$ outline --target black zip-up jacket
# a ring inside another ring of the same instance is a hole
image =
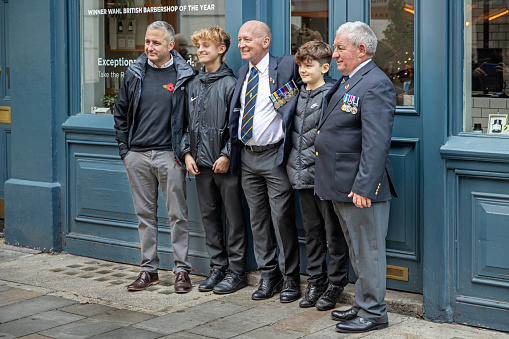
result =
[[[116,139],[119,145],[119,155],[122,157],[126,155],[130,148],[130,144],[133,134],[133,127],[135,115],[137,111],[141,93],[143,80],[148,64],[148,58],[144,52],[133,64],[131,64],[126,72],[117,97],[114,110],[114,115],[116,135]],[[172,108],[168,110],[171,115],[170,121],[171,127],[172,147],[176,158],[181,164],[183,160],[183,155],[181,152],[181,142],[184,132],[184,121],[187,114],[186,93],[187,82],[197,73],[175,50],[171,50],[171,54],[173,58],[177,74],[177,79],[172,97]]]
[[[317,133],[317,127],[320,120],[322,109],[322,105],[324,97],[333,86],[332,82],[327,82],[319,88],[310,91],[306,89],[306,84],[302,85],[295,111],[291,134],[292,146],[286,168],[289,180],[293,189],[310,189],[314,188],[315,167],[315,161],[316,157],[314,143]]]
[[[228,128],[230,104],[234,89],[237,81],[232,70],[227,65],[223,63],[216,72],[210,73],[202,71],[188,83],[188,96],[189,114],[186,123],[186,132],[182,142],[182,155],[190,151],[198,166],[203,166],[211,168],[219,157],[224,155],[230,159],[230,136]]]

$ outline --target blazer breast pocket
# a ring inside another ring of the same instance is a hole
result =
[[[340,106],[338,105],[340,108],[337,112],[338,116],[336,116],[335,121],[336,125],[339,127],[350,127],[354,126],[359,123],[360,118],[358,114],[354,114],[350,112],[343,111]]]

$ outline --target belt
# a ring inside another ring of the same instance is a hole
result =
[[[264,145],[263,146],[249,145],[242,144],[248,151],[259,153],[257,152],[262,152],[275,148],[279,147],[283,142],[283,139],[282,139],[276,143],[272,144]]]

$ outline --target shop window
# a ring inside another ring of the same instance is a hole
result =
[[[398,106],[414,106],[414,81],[415,77],[414,70],[414,15],[415,11],[414,0],[370,0],[370,26],[378,37],[378,44],[374,61],[387,75],[391,80],[396,90]]]
[[[484,133],[495,135],[509,135],[509,99],[507,94],[506,85],[509,80],[509,7],[507,1],[465,0],[464,71],[464,89],[465,97],[463,130],[467,132]]]
[[[205,27],[218,26],[225,28],[225,0],[192,0],[188,1],[180,0],[81,0],[81,45],[82,113],[112,114],[114,102],[124,74],[130,63],[134,62],[140,54],[144,52],[144,42],[146,27],[154,21],[163,20],[171,24],[176,32],[175,43],[175,48],[192,67],[200,68],[196,54],[196,49],[192,44],[190,37],[195,31]]]
[[[295,54],[300,46],[307,42],[315,40],[328,42],[329,34],[328,28],[329,6],[329,0],[291,0],[291,54]]]

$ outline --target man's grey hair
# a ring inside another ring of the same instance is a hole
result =
[[[366,23],[358,21],[353,22],[349,22],[345,23],[338,28],[336,32],[336,36],[339,34],[347,34],[349,38],[349,42],[354,46],[357,47],[362,44],[366,47],[366,53],[369,55],[374,56],[376,51],[377,45],[377,37],[373,31]]]
[[[159,29],[164,31],[165,32],[168,39],[168,43],[175,40],[175,32],[173,28],[170,24],[165,21],[156,21],[147,26],[147,30]]]

